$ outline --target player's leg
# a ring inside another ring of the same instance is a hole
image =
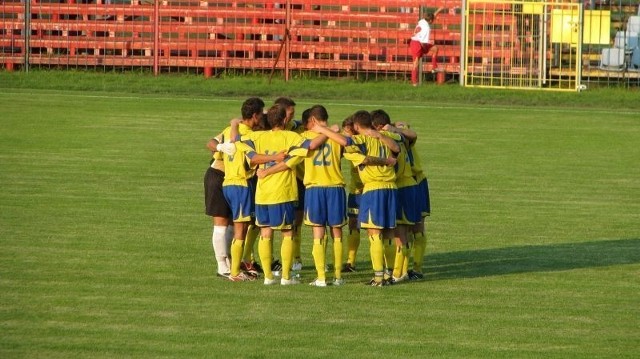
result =
[[[292,267],[293,270],[298,271],[302,269],[301,250],[301,233],[303,221],[304,213],[304,208],[305,188],[302,180],[298,178],[297,179],[298,201],[296,205],[295,216],[295,221],[293,235],[293,253],[294,259]]]
[[[217,275],[227,278],[230,274],[230,266],[228,260],[230,255],[228,250],[227,243],[225,238],[229,219],[224,217],[212,217],[213,228],[212,235],[212,244],[217,265]]]
[[[245,267],[244,270],[251,272],[260,273],[262,272],[261,267],[257,263],[257,261],[254,255],[254,251],[256,240],[260,233],[260,229],[253,223],[249,224],[245,238],[243,253],[243,259],[241,265]]]
[[[397,226],[394,232],[395,238],[395,257],[393,271],[393,282],[399,282],[409,278],[404,268],[408,266],[409,248],[408,233],[416,222],[420,220],[420,207],[415,204],[417,185],[412,185],[399,188],[397,192],[396,222]]]
[[[264,275],[264,284],[268,285],[276,283],[271,267],[273,251],[272,241],[273,235],[273,231],[269,225],[270,221],[270,215],[267,205],[260,205],[256,204],[255,208],[256,218],[256,224],[260,229],[260,237],[258,241],[258,255],[260,259]]]
[[[282,270],[281,285],[298,284],[297,280],[291,277],[291,270],[293,259],[293,232],[292,228],[294,223],[295,202],[287,202],[276,204],[268,205],[270,220],[270,225],[272,229],[281,231],[282,235],[281,252]]]
[[[342,238],[343,235],[342,226],[335,226],[331,227],[333,239],[334,261],[334,278],[333,285],[342,285],[344,282],[342,278],[343,247]]]
[[[344,272],[354,272],[356,269],[357,251],[360,244],[360,234],[358,222],[358,214],[360,198],[361,194],[349,194],[348,199],[348,228],[347,251],[347,261],[343,269]]]
[[[356,270],[357,252],[359,248],[361,238],[360,233],[357,222],[357,218],[350,217],[348,227],[347,250],[347,260],[343,268],[343,272],[355,272]]]
[[[412,250],[413,258],[413,264],[412,268],[409,272],[410,279],[421,279],[423,275],[422,270],[423,260],[426,247],[425,226],[424,218],[417,223],[412,228],[414,239]]]
[[[397,247],[395,240],[395,231],[392,229],[384,229],[382,232],[382,237],[384,248],[385,272],[384,276],[385,280],[390,280],[392,275],[393,269],[395,264],[396,252]]]
[[[413,233],[414,237],[413,246],[413,269],[409,274],[411,279],[419,279],[423,277],[422,270],[423,260],[426,249],[426,219],[430,214],[430,200],[429,195],[428,180],[425,178],[418,183],[417,189],[416,202],[419,206],[421,214],[420,218],[413,227]]]
[[[229,279],[233,281],[243,281],[255,278],[246,275],[241,269],[244,247],[244,242],[249,224],[251,221],[251,215],[253,207],[251,194],[248,186],[229,185],[223,187],[223,193],[232,210],[234,232],[234,236],[231,245],[231,275]]]
[[[398,224],[395,230],[395,243],[396,249],[395,254],[396,254],[394,262],[393,273],[393,282],[399,282],[404,280],[408,278],[404,272],[403,274],[404,265],[407,260],[408,253],[407,230],[409,226],[404,224]]]
[[[325,270],[326,262],[326,258],[324,246],[325,236],[325,226],[313,226],[312,229],[313,237],[312,254],[316,271],[316,280],[310,284],[320,286],[326,286],[326,275]]]
[[[224,179],[224,172],[209,167],[205,173],[204,182],[205,208],[205,213],[211,217],[213,226],[211,242],[214,252],[214,256],[217,263],[217,275],[227,278],[230,271],[228,260],[230,255],[225,237],[228,225],[230,224],[231,210],[224,197],[222,190],[222,183]]]
[[[376,286],[383,285],[384,273],[384,246],[382,238],[382,228],[395,228],[396,190],[390,188],[388,189],[379,189],[367,191],[366,189],[362,196],[359,216],[360,226],[367,230],[370,244],[370,256],[374,273],[374,277],[370,284]]]

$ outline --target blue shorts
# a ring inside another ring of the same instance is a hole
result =
[[[305,190],[304,224],[311,226],[321,226],[340,227],[346,225],[346,195],[344,187],[310,187]]]
[[[230,185],[226,186],[223,186],[223,190],[224,196],[231,208],[232,214],[232,222],[250,222],[252,216],[253,218],[255,210],[254,203],[254,199],[251,193],[251,189],[250,187],[235,185]]]
[[[256,221],[256,225],[260,227],[271,227],[272,229],[283,230],[293,229],[292,228],[294,221],[295,202],[287,202],[283,203],[265,205],[255,204]]]
[[[384,188],[372,190],[365,192],[361,195],[361,199],[358,219],[361,228],[382,229],[396,227],[396,211],[397,189]]]
[[[356,194],[350,193],[348,195],[347,206],[348,217],[358,217],[359,210],[361,198],[362,195],[360,193]]]
[[[421,181],[418,184],[416,192],[416,202],[421,212],[422,217],[430,216],[430,201],[428,181],[426,178]]]
[[[406,187],[398,188],[397,204],[396,209],[396,219],[398,224],[409,225],[413,225],[421,220],[421,212],[420,207],[416,200],[417,185]]]

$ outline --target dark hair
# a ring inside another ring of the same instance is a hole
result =
[[[378,109],[371,112],[372,124],[375,127],[382,127],[386,125],[391,124],[390,116],[383,110],[382,109]]]
[[[246,99],[242,106],[241,111],[243,119],[248,119],[252,118],[254,114],[260,114],[263,112],[265,104],[262,99],[256,97],[253,97]]]
[[[264,113],[260,115],[258,123],[254,126],[253,131],[264,131],[272,129],[268,122],[267,115]]]
[[[296,104],[291,98],[285,97],[278,97],[274,102],[274,104],[282,105],[285,107],[289,107],[296,106]]]
[[[328,113],[325,107],[321,105],[315,105],[309,109],[309,118],[313,117],[317,120],[324,122],[328,121],[329,117]]]
[[[436,18],[435,17],[433,13],[427,13],[426,15],[425,13],[424,19],[429,23],[434,22],[432,21]]]
[[[267,115],[267,121],[271,129],[278,128],[284,128],[285,124],[284,121],[286,118],[286,107],[280,104],[275,104],[268,110]]]
[[[354,124],[358,124],[360,127],[367,128],[371,128],[372,126],[372,121],[371,114],[368,112],[364,110],[359,110],[352,115],[352,117]]]
[[[342,125],[343,128],[348,127],[353,127],[354,123],[353,118],[353,116],[351,115],[349,116],[343,120]]]
[[[307,108],[309,109],[305,109],[302,113],[301,121],[303,126],[307,127],[306,126],[308,123],[311,113],[311,108]]]

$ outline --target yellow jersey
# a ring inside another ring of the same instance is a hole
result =
[[[360,178],[364,185],[364,191],[385,188],[397,188],[395,183],[396,179],[396,175],[394,167],[387,166],[365,165],[361,164],[367,156],[382,158],[388,158],[391,154],[391,150],[380,140],[369,136],[361,135],[356,135],[351,137],[352,141],[351,145],[345,147],[345,157],[353,163],[357,167]],[[380,133],[392,138],[397,141],[400,139],[399,135],[385,131]]]
[[[415,186],[417,183],[414,177],[411,165],[411,161],[408,150],[401,136],[401,140],[397,142],[400,148],[400,152],[397,157],[397,162],[394,167],[396,171],[396,183],[399,188]]]
[[[298,193],[295,174],[292,168],[303,161],[308,152],[309,142],[298,134],[291,131],[281,130],[271,130],[269,131],[252,132],[241,138],[241,142],[236,143],[237,150],[245,151],[245,155],[248,161],[257,153],[270,155],[283,151],[288,152],[288,158],[285,160],[289,170],[279,172],[263,178],[259,178],[257,183],[255,203],[261,205],[276,204],[296,201]],[[276,164],[271,162],[260,165],[263,168],[267,168]]]
[[[348,193],[351,194],[361,194],[364,186],[360,177],[358,169],[351,161],[347,161],[350,175],[350,179],[347,185]]]
[[[244,149],[236,148],[236,153],[232,155],[223,154],[225,166],[224,165],[225,176],[223,186],[236,185],[243,186],[247,186],[247,180],[255,174],[255,170],[250,167],[248,162],[246,161]],[[253,131],[250,127],[243,123],[240,123],[238,129],[238,134],[241,136],[245,136]],[[229,139],[231,134],[231,127],[228,127],[222,132],[223,138]]]
[[[329,139],[317,149],[309,151],[304,160],[304,183],[305,187],[311,187],[344,186],[345,184],[341,169],[341,160],[343,150],[341,144]],[[320,135],[312,131],[306,131],[302,133],[302,137],[311,140]]]
[[[418,183],[425,179],[426,179],[426,175],[423,170],[421,160],[418,153],[414,142],[409,149],[409,157],[411,161],[411,166],[413,175]]]

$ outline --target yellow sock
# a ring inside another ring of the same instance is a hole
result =
[[[327,234],[325,232],[325,235],[323,239],[323,246],[325,255],[325,259],[326,257],[326,253],[328,242],[328,238],[329,238]],[[325,260],[326,263],[326,259]]]
[[[404,275],[408,273],[408,268],[411,260],[411,256],[414,244],[414,237],[412,232],[408,232],[407,235],[407,250],[402,270],[402,275]]]
[[[395,241],[392,239],[383,239],[384,248],[385,268],[392,270],[394,267],[396,255],[396,250]]]
[[[282,272],[282,278],[288,280],[290,279],[290,275],[293,258],[293,240],[291,236],[283,237],[281,248]]]
[[[312,250],[312,254],[314,261],[315,266],[317,273],[317,279],[322,280],[326,280],[325,268],[326,260],[325,252],[323,243],[325,239],[318,239],[314,238],[313,243]]]
[[[253,251],[255,244],[256,239],[258,236],[260,231],[259,227],[254,225],[250,225],[247,231],[247,234],[245,238],[243,254],[243,261],[250,262],[254,261]]]
[[[403,276],[407,274],[408,274],[408,269],[410,261],[411,251],[412,246],[413,242],[409,242],[408,244],[407,242],[406,250],[405,250],[403,263],[401,275]]]
[[[230,272],[231,276],[235,276],[239,275],[240,271],[240,266],[242,259],[243,247],[244,241],[239,239],[233,239],[230,249],[231,255],[231,267]]]
[[[300,261],[301,259],[301,226],[296,226],[296,227],[293,233],[293,258],[296,260]]]
[[[339,279],[341,278],[342,266],[342,259],[343,253],[342,238],[337,236],[334,240],[333,251],[334,249],[334,278]]]
[[[357,253],[360,243],[360,234],[358,230],[350,230],[348,238],[348,255],[347,262],[353,266],[355,266],[356,261]]]
[[[396,278],[400,278],[402,270],[403,262],[402,247],[395,246],[394,260],[393,275]]]
[[[384,247],[383,242],[379,235],[369,235],[370,247],[370,253],[372,265],[373,270],[376,278],[382,279],[383,274],[384,270]]]
[[[423,258],[426,248],[426,239],[423,233],[419,232],[414,234],[413,257],[413,270],[417,272],[422,273]]]
[[[265,278],[269,279],[273,279],[273,274],[271,270],[272,258],[272,239],[267,237],[260,237],[258,247],[258,252],[261,262],[263,271]]]

